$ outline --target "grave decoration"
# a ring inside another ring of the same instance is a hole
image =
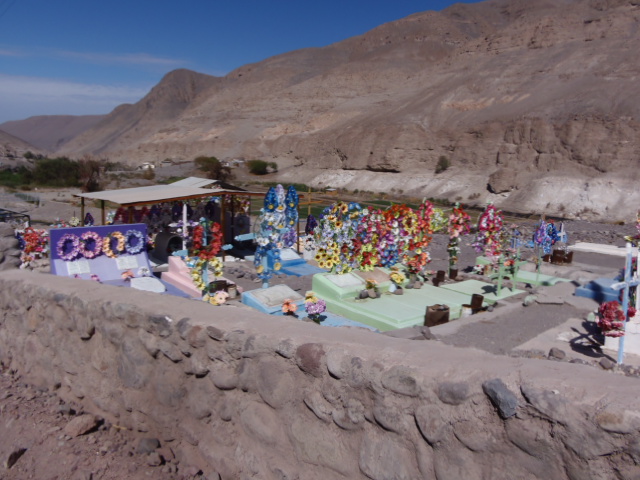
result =
[[[325,268],[336,274],[343,274],[351,272],[354,267],[355,255],[354,241],[358,233],[358,228],[363,215],[363,210],[358,203],[338,202],[325,208],[314,232],[314,239],[317,247],[316,260],[320,268]],[[362,254],[361,263],[370,263],[375,266],[377,252],[373,252],[373,246],[369,247],[365,245],[366,240],[377,235],[376,224],[373,222],[365,226],[358,237],[360,243],[356,246]]]
[[[285,194],[282,184],[275,187],[271,187],[265,196],[264,205],[257,223],[259,230],[254,237],[257,245],[254,257],[254,263],[258,275],[263,281],[263,288],[268,287],[269,279],[282,268],[281,251],[281,246],[292,247],[297,240],[298,202],[298,196],[294,187],[290,186]]]
[[[189,254],[184,260],[190,269],[190,274],[193,282],[197,289],[202,292],[202,300],[210,303],[214,305],[219,305],[224,304],[228,295],[217,295],[217,290],[211,291],[211,285],[215,285],[208,277],[209,270],[213,271],[215,277],[221,276],[223,272],[223,265],[221,260],[217,256],[222,247],[223,239],[221,227],[217,222],[211,222],[210,227],[208,221],[202,217],[201,222],[194,227]],[[210,238],[205,235],[208,226],[209,226]]]
[[[470,224],[471,220],[469,215],[461,208],[459,203],[456,203],[451,214],[449,215],[448,228],[449,241],[447,246],[447,250],[449,254],[450,277],[454,279],[457,275],[457,269],[458,257],[460,253],[460,240],[462,235],[470,234]]]
[[[625,333],[624,325],[627,319],[621,305],[618,301],[609,301],[601,304],[598,310],[598,319],[597,324],[604,336],[613,337],[622,337]],[[628,317],[633,317],[635,314],[635,308],[629,306],[627,314]]]
[[[503,215],[501,211],[497,210],[493,204],[489,203],[485,210],[479,218],[477,227],[478,231],[476,238],[473,245],[476,251],[487,257],[499,257],[503,250],[504,231],[503,224]]]
[[[322,315],[326,310],[326,302],[322,299],[318,298],[313,291],[308,291],[305,295],[304,305],[308,318],[316,323],[320,323],[322,320]]]
[[[122,284],[126,280],[136,277],[151,276],[151,271],[146,253],[147,245],[146,226],[142,224],[132,224],[124,226],[99,226],[68,228],[55,228],[50,231],[51,247],[51,272],[57,275],[100,281],[106,283]]]
[[[633,245],[631,246],[637,247],[640,242],[640,211],[639,211],[636,216],[636,234],[632,236],[630,235],[624,237],[625,241],[629,242]]]
[[[297,305],[293,300],[289,299],[285,299],[282,305],[282,311],[284,315],[297,316],[296,313],[298,307]]]
[[[397,295],[403,295],[403,286],[406,280],[406,276],[400,271],[398,267],[392,267],[392,270],[389,276],[391,282],[391,286],[389,287],[389,291]]]
[[[314,238],[318,248],[316,258],[321,268],[326,268],[336,274],[345,274],[355,269],[370,271],[377,267],[390,267],[399,263],[404,263],[412,274],[420,273],[429,260],[426,249],[430,242],[432,230],[431,226],[432,204],[426,200],[417,211],[403,205],[394,205],[386,210],[372,209],[362,209],[358,204],[339,202],[325,209],[314,232]]]
[[[21,262],[20,269],[28,268],[36,260],[47,257],[49,253],[49,233],[43,229],[36,229],[32,227],[28,227],[22,230],[16,230],[15,235],[19,242],[19,247],[21,251]]]
[[[84,219],[83,224],[84,222],[84,226],[93,226],[95,222],[93,217],[91,213],[89,212],[87,212]]]

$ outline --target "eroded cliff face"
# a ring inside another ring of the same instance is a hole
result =
[[[479,201],[496,200],[515,210],[547,209],[548,213],[609,217],[620,203],[635,203],[633,184],[640,142],[638,123],[640,116],[640,61],[636,53],[639,38],[640,2],[633,0],[603,1],[494,0],[470,5],[458,4],[442,12],[424,12],[381,26],[365,34],[323,48],[299,50],[239,68],[222,79],[185,71],[171,73],[137,105],[119,107],[101,123],[64,146],[64,154],[99,153],[115,160],[138,162],[172,158],[191,159],[201,154],[214,154],[220,158],[261,158],[278,162],[283,180],[355,185],[384,174],[385,181],[369,181],[369,190],[396,188],[427,196],[444,195],[451,200],[473,196]],[[434,177],[436,162],[445,155],[453,165],[447,172]],[[556,192],[560,186],[578,188],[566,198]]]

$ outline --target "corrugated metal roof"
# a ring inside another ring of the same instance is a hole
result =
[[[220,188],[202,188],[189,183],[198,184],[205,180],[205,184],[220,183],[216,180],[204,179],[196,177],[190,177],[186,179],[166,185],[157,185],[114,190],[108,190],[97,192],[77,194],[73,196],[90,199],[108,201],[119,205],[126,206],[149,204],[172,201],[177,201],[198,198],[203,198],[228,194],[256,196],[265,195],[261,193],[245,191],[229,185],[230,189]]]
[[[175,186],[196,187],[205,188],[216,188],[220,182],[219,180],[215,180],[198,177],[187,177],[187,178],[174,182],[170,185]]]

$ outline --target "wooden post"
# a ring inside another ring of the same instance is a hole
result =
[[[106,225],[106,219],[105,208],[105,204],[104,200],[101,200],[101,221],[102,225]]]
[[[220,223],[222,234],[223,239],[222,240],[222,244],[225,245],[226,243],[226,236],[225,227],[226,223],[225,218],[226,215],[224,205],[224,196],[222,195],[218,198],[220,198],[220,208],[221,210]],[[224,248],[223,250],[222,248],[222,261],[224,262],[226,257]]]
[[[80,197],[81,199],[81,225],[84,226],[85,210],[85,199],[84,197]]]

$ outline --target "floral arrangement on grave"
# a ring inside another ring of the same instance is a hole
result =
[[[633,246],[637,246],[640,242],[640,211],[639,211],[636,216],[636,229],[637,233],[633,236],[629,235],[628,236],[624,236],[625,241],[632,243]]]
[[[223,195],[222,198],[226,211],[232,211],[236,214],[248,215],[250,211],[251,203],[250,199],[245,197],[241,197],[237,195]]]
[[[208,293],[203,296],[202,300],[216,306],[224,305],[229,297],[229,295],[225,290],[220,290],[213,293]]]
[[[367,292],[370,298],[376,298],[380,296],[380,294],[378,286],[378,282],[374,279],[368,278],[370,279],[365,279],[365,289]]]
[[[290,299],[286,299],[283,303],[281,308],[284,315],[296,316],[296,312],[298,307],[296,303],[295,303]]]
[[[363,217],[363,210],[358,203],[337,202],[325,208],[318,221],[318,225],[314,230],[314,240],[317,247],[317,252],[315,258],[319,266],[336,274],[344,274],[352,271],[356,263],[356,257],[354,243],[358,230],[359,225]],[[368,256],[372,262],[375,255],[372,250]]]
[[[440,233],[445,231],[448,227],[449,222],[448,217],[442,209],[438,208],[432,207],[431,222],[431,229],[432,233]]]
[[[552,239],[549,235],[549,231],[547,227],[547,224],[544,219],[541,219],[535,230],[533,237],[534,247],[536,251],[537,255],[537,270],[539,271],[542,260],[542,256],[552,253],[551,252]]]
[[[255,236],[255,241],[257,245],[254,257],[254,264],[258,277],[263,280],[263,286],[267,286],[270,278],[281,269],[281,248],[283,244],[283,236],[288,229],[285,203],[287,197],[281,184],[276,187],[271,187],[265,195],[264,204],[263,208],[257,222],[259,229]]]
[[[18,240],[21,253],[21,263],[20,268],[24,269],[30,266],[32,262],[38,259],[44,258],[48,256],[49,248],[49,235],[47,231],[43,229],[36,229],[32,227],[28,227],[23,230],[16,230],[15,235]]]
[[[83,222],[85,226],[93,226],[95,222],[93,217],[91,213],[89,212],[87,212],[84,219],[84,222]]]
[[[624,325],[628,317],[629,318],[635,316],[636,312],[635,308],[629,307],[626,315],[618,301],[609,301],[601,304],[598,311],[598,320],[597,324],[605,336],[614,337],[620,337],[625,335]]]
[[[474,242],[472,245],[477,252],[487,257],[499,257],[503,250],[503,246],[505,234],[503,226],[503,215],[501,211],[497,210],[493,204],[489,204],[479,218],[477,227],[478,231]]]
[[[74,215],[69,221],[69,225],[73,227],[77,227],[80,226],[81,222],[81,221],[79,218]]]
[[[298,211],[299,197],[296,190],[293,186],[289,186],[284,200],[285,210],[285,231],[282,236],[282,239],[284,246],[289,248],[296,244],[298,236],[297,232],[298,216]]]
[[[191,267],[190,274],[193,282],[198,290],[205,292],[209,283],[208,274],[210,268],[216,277],[222,275],[223,271],[223,263],[217,256],[221,249],[223,240],[221,225],[214,221],[209,228],[211,233],[208,245],[204,235],[205,229],[203,225],[198,224],[193,229],[193,236],[191,244],[190,257],[185,258],[186,263]],[[211,296],[204,294],[202,300],[211,303]]]
[[[322,299],[318,298],[313,291],[308,291],[305,295],[305,300],[304,304],[307,315],[310,319],[319,324],[321,320],[321,314],[326,311],[326,302]]]
[[[462,235],[470,234],[470,225],[471,221],[470,217],[462,208],[459,203],[456,203],[449,217],[447,232],[448,230],[449,240],[447,247],[447,249],[449,256],[449,264],[451,269],[457,269],[458,258],[460,253],[460,240]]]
[[[397,269],[393,269],[389,276],[391,281],[392,282],[398,287],[402,287],[403,283],[406,281],[406,277],[402,272]]]

